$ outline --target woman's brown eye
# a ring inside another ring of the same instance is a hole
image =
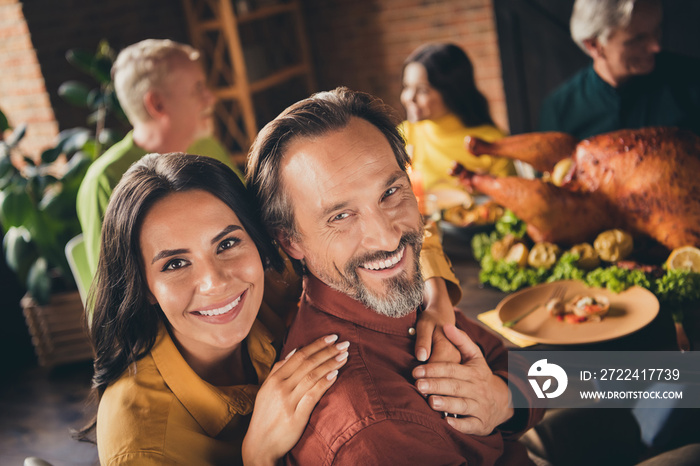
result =
[[[185,265],[185,261],[180,259],[176,259],[168,262],[163,269],[164,270],[175,270],[181,268]]]
[[[227,250],[235,246],[240,240],[236,238],[230,238],[222,241],[219,246],[219,250]]]

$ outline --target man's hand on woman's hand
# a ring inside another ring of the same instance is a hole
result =
[[[262,385],[257,395],[252,418],[243,442],[242,452],[244,465],[272,465],[285,455],[299,440],[308,422],[311,413],[321,397],[336,380],[338,371],[347,361],[349,342],[336,343],[337,335],[331,335],[321,338],[303,348],[290,352],[285,358],[274,365],[269,376]]]
[[[432,362],[414,368],[413,375],[416,379],[416,385],[420,392],[429,396],[429,404],[434,410],[465,416],[461,418],[446,418],[451,426],[462,433],[480,435],[488,435],[499,425],[511,418],[514,412],[510,402],[511,394],[505,381],[492,373],[478,346],[462,331],[451,325],[445,325],[444,331],[447,338],[459,349],[461,356],[461,364],[441,362]]]

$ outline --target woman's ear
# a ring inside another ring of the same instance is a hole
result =
[[[289,235],[278,231],[274,235],[278,243],[286,254],[291,257],[298,260],[303,260],[305,256],[298,242],[292,239],[291,239]]]

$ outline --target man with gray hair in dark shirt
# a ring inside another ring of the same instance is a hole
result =
[[[580,71],[554,91],[542,104],[538,130],[543,131],[563,131],[581,139],[620,129],[634,129],[651,126],[670,126],[686,128],[700,135],[700,60],[661,51],[662,2],[658,0],[576,0],[570,22],[571,38],[592,60],[591,65]]]

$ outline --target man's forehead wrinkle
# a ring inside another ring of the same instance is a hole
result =
[[[307,139],[296,141],[296,147],[290,147],[285,156],[284,165],[290,169],[289,174],[298,176],[303,175],[309,182],[313,180],[317,186],[325,184],[326,189],[334,189],[341,185],[346,185],[347,180],[360,176],[356,159],[353,155],[358,153],[359,140],[354,139],[350,145],[337,145],[331,150],[326,150],[315,144],[314,140]],[[379,166],[384,163],[379,157],[363,157],[362,166]],[[321,157],[330,162],[322,166],[316,162]],[[310,188],[310,183],[305,183],[306,188]],[[368,152],[365,147],[363,151]]]
[[[328,188],[331,190],[347,185],[349,180],[351,182],[358,180],[362,176],[360,170],[358,170],[359,166],[351,164],[341,166],[339,162],[338,164],[333,164],[333,172],[329,174],[327,179],[329,183]],[[370,160],[364,159],[361,166],[369,167],[382,165],[382,161],[375,158]]]

